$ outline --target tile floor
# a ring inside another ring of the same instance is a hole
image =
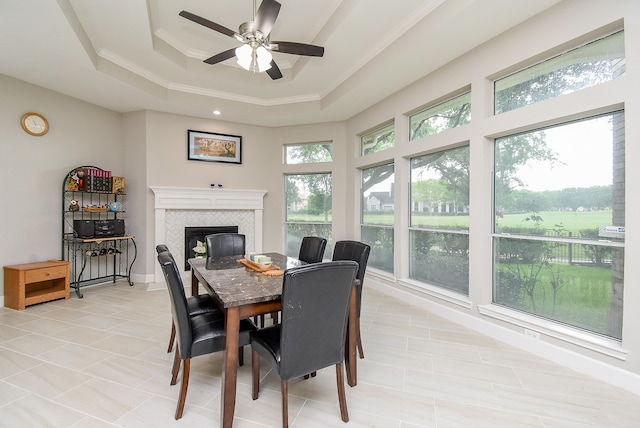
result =
[[[640,397],[526,353],[372,290],[365,288],[362,319],[363,336],[366,358],[359,361],[359,383],[355,388],[346,387],[350,422],[344,425],[339,416],[334,369],[321,371],[316,378],[290,382],[290,425],[295,428],[314,427],[455,428],[508,427],[581,428],[594,427],[619,428],[640,426]],[[168,295],[163,284],[136,284],[133,288],[121,282],[83,289],[85,298],[79,300],[72,291],[71,299],[31,306],[22,312],[0,307],[0,427],[219,427],[221,354],[194,358],[184,417],[179,421],[173,420],[179,387],[169,385],[172,356],[166,350],[170,327]],[[258,401],[250,400],[250,353],[246,348],[246,365],[240,368],[234,428],[278,427],[281,423],[279,381],[276,374],[265,372]]]

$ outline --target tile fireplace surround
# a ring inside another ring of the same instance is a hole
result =
[[[238,226],[239,232],[246,235],[246,245],[247,251],[262,251],[263,225],[263,200],[267,190],[184,187],[175,187],[154,186],[150,187],[154,194],[155,228],[154,251],[156,245],[163,243],[168,245],[179,266],[184,265],[184,228],[195,226]],[[164,281],[159,265],[155,262],[155,281],[160,282]]]

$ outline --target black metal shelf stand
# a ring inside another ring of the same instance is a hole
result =
[[[73,178],[78,170],[90,168],[101,170],[92,166],[81,166],[69,171],[63,180],[62,191],[62,259],[71,262],[70,286],[74,288],[78,297],[82,298],[81,288],[87,286],[110,281],[114,283],[119,279],[125,279],[132,287],[131,275],[132,267],[137,257],[137,246],[133,235],[126,233],[120,236],[104,236],[80,237],[74,227],[74,220],[101,220],[122,219],[126,211],[121,202],[125,193],[112,193],[85,191],[75,188]],[[71,203],[72,200],[78,202],[73,207]]]

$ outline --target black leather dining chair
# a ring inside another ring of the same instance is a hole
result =
[[[357,303],[356,333],[357,335],[357,346],[360,358],[364,358],[360,327],[360,322],[361,306],[363,283],[370,251],[370,246],[361,242],[348,240],[344,240],[335,242],[332,260],[349,260],[356,261],[359,266],[357,277],[358,283],[356,287]]]
[[[246,239],[244,234],[234,233],[218,233],[205,236],[205,241],[207,248],[207,257],[211,258],[242,255],[243,257],[246,253]],[[264,326],[264,315],[260,315],[253,318],[257,323],[259,318],[260,326]]]
[[[225,318],[223,314],[219,309],[213,299],[207,294],[197,295],[186,297],[188,312],[190,316],[199,315],[205,313],[212,313],[221,319]],[[170,338],[167,353],[172,352],[176,333],[175,324],[172,319],[172,324]],[[166,244],[160,244],[156,246],[157,255],[164,252],[168,253],[175,262],[174,258]]]
[[[309,263],[317,263],[322,262],[327,240],[324,238],[312,236],[305,236],[302,240],[298,258],[300,260]]]
[[[218,233],[216,234],[212,234],[205,236],[205,242],[207,246],[207,257],[221,257],[239,255],[245,255],[245,235],[236,233]]]
[[[345,343],[350,299],[358,267],[357,263],[352,261],[318,263],[289,269],[284,273],[282,293],[282,320],[281,324],[250,332],[252,353],[252,398],[257,400],[259,393],[260,367],[260,357],[264,358],[269,364],[275,368],[281,379],[282,409],[283,427],[288,427],[288,384],[290,380],[332,365],[336,367],[337,387],[342,420],[349,422],[344,385],[343,363],[345,356]]]
[[[177,344],[172,371],[171,385],[175,386],[182,361],[182,377],[180,391],[175,416],[176,420],[182,418],[189,380],[191,358],[224,350],[225,337],[224,320],[213,313],[205,313],[193,316],[189,316],[187,301],[182,280],[175,262],[169,252],[163,252],[158,255],[158,260],[162,268],[169,291],[172,313],[176,328]],[[240,320],[239,343],[239,363],[243,365],[243,357],[242,346],[250,343],[249,333],[257,329],[250,320]]]

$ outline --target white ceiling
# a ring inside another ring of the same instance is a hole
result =
[[[236,40],[177,16],[181,10],[187,10],[235,31],[239,25],[253,18],[253,0],[0,0],[0,73],[120,112],[151,110],[211,118],[214,108],[223,112],[217,119],[267,126],[279,126],[322,122],[347,119],[477,46],[560,1],[550,0],[279,0],[282,6],[270,39],[325,46],[323,59],[273,53],[284,77],[273,82],[265,73],[253,73],[240,68],[233,59],[214,65],[202,64],[203,59],[239,45]]]

